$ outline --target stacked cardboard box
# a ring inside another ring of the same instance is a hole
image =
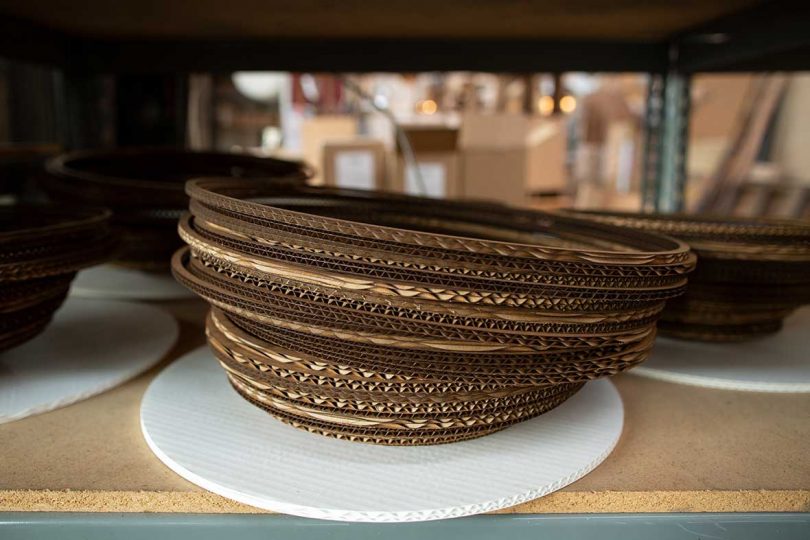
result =
[[[304,119],[301,125],[301,156],[306,163],[319,164],[323,162],[323,149],[328,142],[333,141],[347,140],[357,135],[358,131],[358,122],[356,117],[345,115],[322,115]],[[323,184],[324,180],[321,171],[317,171],[310,182],[314,184]]]
[[[323,152],[322,170],[325,185],[343,188],[373,190],[382,190],[387,187],[386,176],[386,169],[385,148],[382,142],[372,139],[357,138],[341,142],[329,142],[324,145]]]
[[[406,163],[401,146],[397,145],[397,163],[392,186],[394,190],[413,195],[419,195],[437,198],[460,198],[463,194],[457,147],[458,137],[458,129],[450,127],[437,126],[411,125],[413,126],[402,126],[413,150],[416,165]],[[420,174],[415,171],[417,167]]]
[[[472,199],[490,199],[517,205],[525,204],[529,193],[561,192],[565,189],[567,180],[565,163],[566,149],[566,134],[564,120],[535,117],[522,114],[469,114],[463,119],[459,141],[463,165],[462,197]]]

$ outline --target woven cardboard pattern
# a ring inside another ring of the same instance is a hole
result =
[[[657,276],[643,280],[631,280],[621,275],[589,279],[587,274],[555,274],[551,271],[507,274],[485,270],[446,268],[436,264],[426,265],[409,260],[402,263],[359,255],[341,261],[342,254],[323,252],[313,255],[298,242],[284,246],[266,246],[277,242],[273,239],[251,243],[230,237],[210,235],[198,218],[188,216],[180,221],[180,235],[195,251],[201,260],[218,268],[257,275],[266,277],[268,261],[273,261],[272,274],[279,275],[293,274],[302,278],[306,275],[303,269],[311,267],[316,273],[319,282],[329,279],[338,281],[351,275],[352,282],[345,285],[356,289],[365,288],[409,298],[418,297],[446,302],[492,304],[527,308],[552,307],[558,310],[568,306],[576,310],[610,310],[612,305],[619,309],[645,301],[655,302],[681,295],[686,284],[683,275],[677,275],[672,279],[661,280]],[[622,290],[616,291],[600,288],[609,284]],[[363,276],[364,281],[358,281],[358,276]]]
[[[115,248],[117,241],[109,223],[109,212],[102,210],[66,210],[61,208],[44,206],[17,206],[0,209],[0,351],[17,346],[32,338],[44,329],[64,300],[77,270],[108,260]]]
[[[273,178],[278,187],[301,185],[312,173],[303,163],[247,155],[207,152],[196,152],[159,148],[145,148],[108,151],[77,152],[56,157],[47,164],[47,173],[41,182],[53,200],[108,207],[112,209],[114,226],[121,238],[121,247],[116,256],[116,262],[124,266],[155,271],[166,271],[173,252],[182,244],[175,232],[177,219],[189,204],[183,186],[188,178],[203,176],[228,176],[250,178]]]
[[[672,235],[689,243],[699,258],[698,268],[691,277],[687,294],[667,304],[660,326],[662,332],[677,338],[722,342],[743,341],[779,331],[785,318],[801,306],[810,302],[810,225],[799,221],[726,219],[709,217],[619,214],[586,212],[565,212],[597,222]]]
[[[248,401],[288,423],[311,432],[354,441],[394,445],[439,444],[483,436],[555,408],[591,380],[619,373],[643,361],[649,353],[664,303],[682,293],[695,259],[684,244],[664,237],[495,205],[481,206],[360,192],[309,188],[281,194],[269,184],[211,179],[188,182],[191,214],[180,220],[179,233],[189,246],[175,253],[172,266],[177,280],[213,305],[206,324],[208,341],[235,390]]]

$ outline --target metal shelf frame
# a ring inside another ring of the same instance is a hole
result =
[[[560,515],[488,515],[420,523],[384,524],[353,524],[277,515],[121,514],[41,513],[0,514],[0,530],[5,540],[17,540],[58,538],[62,540],[99,540],[114,537],[135,540],[186,539],[203,540],[236,537],[245,540],[276,538],[309,540],[322,538],[360,540],[368,538],[384,538],[394,540],[460,538],[472,540],[498,538],[504,540],[531,538],[554,538],[616,540],[637,540],[653,538],[664,540],[732,539],[737,540],[795,540],[806,539],[810,533],[810,514],[780,514],[766,513],[734,514],[613,514],[591,515],[576,514]]]

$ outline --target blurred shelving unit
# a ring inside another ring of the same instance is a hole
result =
[[[668,2],[664,0],[608,2],[598,0],[536,1],[393,0],[389,2],[309,0],[294,2],[247,0],[189,0],[166,2],[137,0],[64,2],[59,0],[0,0],[0,57],[59,68],[65,118],[80,125],[94,76],[105,74],[120,78],[137,91],[119,99],[118,113],[140,144],[145,136],[159,145],[184,140],[184,108],[171,105],[183,95],[186,78],[177,76],[200,71],[273,70],[304,72],[395,72],[462,70],[529,73],[578,71],[595,72],[643,72],[650,73],[644,181],[645,208],[671,212],[683,208],[690,81],[690,75],[697,72],[800,70],[810,68],[810,5],[803,2],[739,0]],[[138,109],[138,85],[159,85],[170,95],[163,115],[179,117],[160,128],[160,135],[138,133],[139,126],[126,124]],[[86,131],[71,125],[67,130],[65,145],[70,146]]]
[[[189,72],[231,72],[236,70],[283,70],[296,72],[409,72],[411,71],[475,70],[476,72],[562,73],[567,71],[650,73],[644,176],[645,208],[671,212],[682,208],[691,74],[699,72],[796,71],[810,69],[810,3],[747,0],[0,0],[0,58],[56,68],[65,125],[63,144],[68,148],[93,127],[85,125],[84,108],[99,76],[112,76],[127,82],[127,87],[159,85],[167,89],[169,105],[161,112],[169,118],[154,142],[185,141],[184,110],[179,103]],[[751,499],[742,506],[699,504],[702,489],[711,497],[713,487],[708,476],[693,483],[698,487],[693,504],[664,500],[653,510],[622,507],[618,502],[607,514],[589,514],[588,507],[578,507],[575,513],[538,515],[528,506],[519,513],[388,528],[304,521],[274,515],[215,515],[180,506],[180,513],[107,514],[99,502],[77,507],[86,512],[57,513],[69,507],[52,504],[53,496],[91,484],[79,470],[74,485],[39,485],[16,478],[16,496],[29,489],[43,494],[40,506],[30,508],[47,512],[0,513],[0,537],[23,538],[27,531],[61,538],[108,538],[112,531],[130,537],[214,538],[237,533],[241,538],[267,537],[269,534],[300,539],[328,534],[332,538],[381,536],[407,538],[426,535],[517,538],[544,534],[576,537],[598,534],[602,538],[807,538],[810,519],[810,486],[807,460],[792,474],[796,485],[746,485]],[[143,387],[129,386],[97,399],[125,399],[113,412],[135,409]],[[782,435],[791,450],[808,455],[807,438],[788,425]],[[113,112],[125,121],[137,110],[141,99],[137,90],[126,96]],[[613,471],[617,479],[592,492],[598,494],[621,488],[621,467]],[[780,422],[778,412],[761,411],[756,418],[763,426]],[[706,400],[719,405],[737,397],[705,390]],[[776,477],[784,473],[778,460],[757,465]],[[637,457],[665,470],[671,463],[657,463],[641,449]],[[672,427],[675,439],[691,433],[687,424]],[[628,392],[644,392],[645,384],[625,381]],[[661,493],[686,492],[678,487],[679,475]],[[114,478],[94,489],[116,493]],[[43,444],[60,447],[59,429]],[[722,416],[704,419],[706,426],[724,425]],[[86,412],[104,415],[110,410],[92,409],[93,400],[84,405]],[[92,434],[83,438],[83,451],[92,452]],[[784,491],[789,502],[780,507],[773,497]],[[790,400],[790,408],[801,411],[801,396]],[[746,441],[736,441],[735,451],[746,452]],[[137,494],[139,476],[126,488]],[[21,424],[7,432],[19,434],[27,429]],[[721,490],[735,491],[733,481]],[[131,131],[143,140],[136,124]],[[106,512],[122,512],[113,504]]]

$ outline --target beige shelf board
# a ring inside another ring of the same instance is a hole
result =
[[[623,436],[613,454],[592,473],[554,494],[503,511],[515,513],[700,512],[810,511],[810,394],[773,394],[711,390],[656,381],[625,374],[613,379],[624,400],[626,416]],[[161,366],[119,388],[65,408],[0,426],[0,511],[259,513],[263,511],[213,495],[179,477],[154,457],[142,439],[139,424],[139,401],[151,379],[169,362],[203,343],[204,306],[195,300],[163,304],[181,321],[181,340]]]

